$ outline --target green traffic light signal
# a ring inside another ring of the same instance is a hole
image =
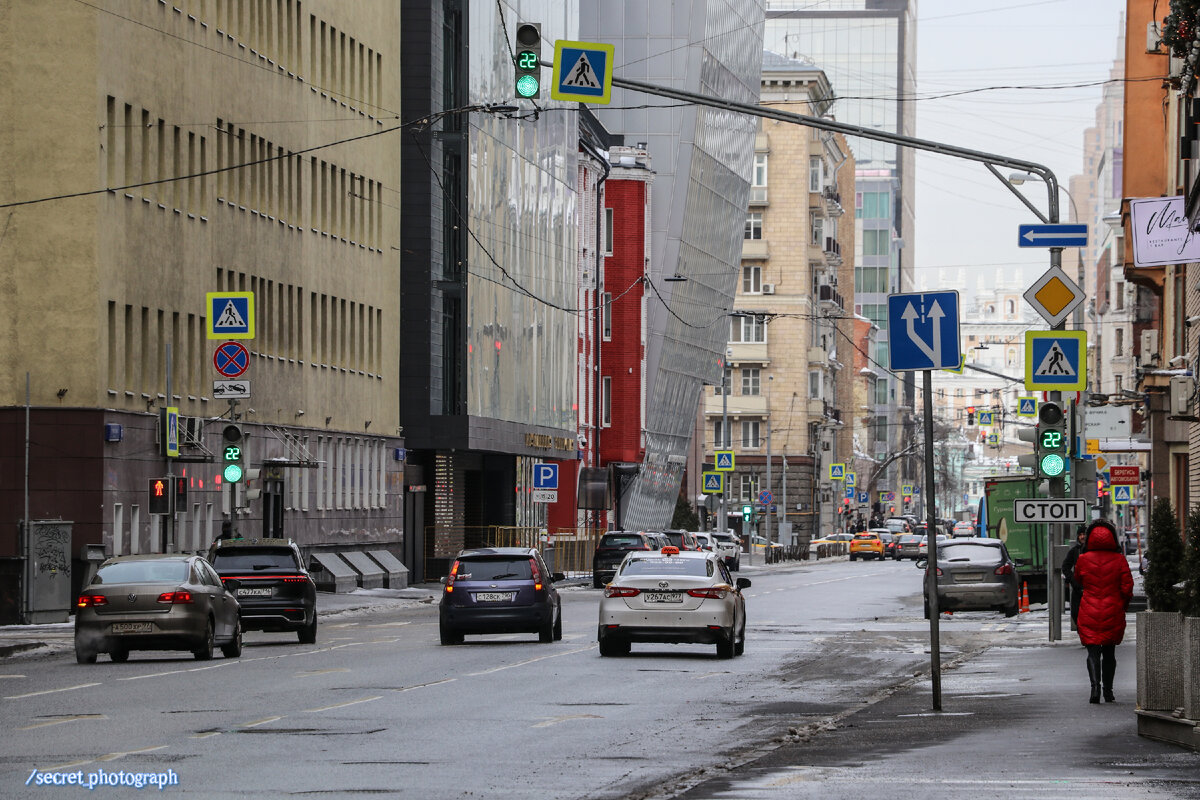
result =
[[[540,97],[540,60],[541,40],[540,23],[523,23],[517,26],[515,37],[518,49],[514,56],[515,78],[515,91],[518,97],[525,99],[534,99]]]
[[[224,480],[229,483],[236,483],[241,481],[245,472],[239,463],[229,463],[224,466],[223,475]]]
[[[1065,460],[1060,454],[1054,453],[1048,453],[1042,456],[1040,463],[1040,469],[1043,475],[1047,477],[1056,477],[1062,474],[1065,468]]]

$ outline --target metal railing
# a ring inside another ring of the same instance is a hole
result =
[[[447,575],[455,557],[460,550],[493,547],[518,547],[539,549],[552,572],[562,572],[568,577],[590,576],[593,556],[597,543],[604,530],[587,527],[550,529],[531,527],[502,526],[446,527],[428,526],[425,530],[426,554],[424,560],[426,581],[437,581]]]

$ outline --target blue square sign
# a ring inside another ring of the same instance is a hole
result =
[[[890,368],[897,371],[958,368],[960,361],[959,300],[957,291],[888,295],[888,337]]]
[[[533,488],[540,490],[558,490],[558,464],[538,462],[533,465]]]

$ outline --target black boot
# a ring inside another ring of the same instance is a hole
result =
[[[1099,652],[1093,653],[1090,647],[1087,659],[1087,667],[1091,685],[1089,703],[1098,704],[1100,700],[1101,688],[1101,671],[1100,656]]]
[[[1106,702],[1110,703],[1115,702],[1115,697],[1113,693],[1112,686],[1116,666],[1115,655],[1106,654],[1101,666],[1103,697]]]

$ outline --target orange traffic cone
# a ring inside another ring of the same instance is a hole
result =
[[[1019,613],[1028,613],[1030,610],[1029,597],[1028,593],[1027,582],[1022,582],[1022,586],[1020,594],[1019,609]]]

